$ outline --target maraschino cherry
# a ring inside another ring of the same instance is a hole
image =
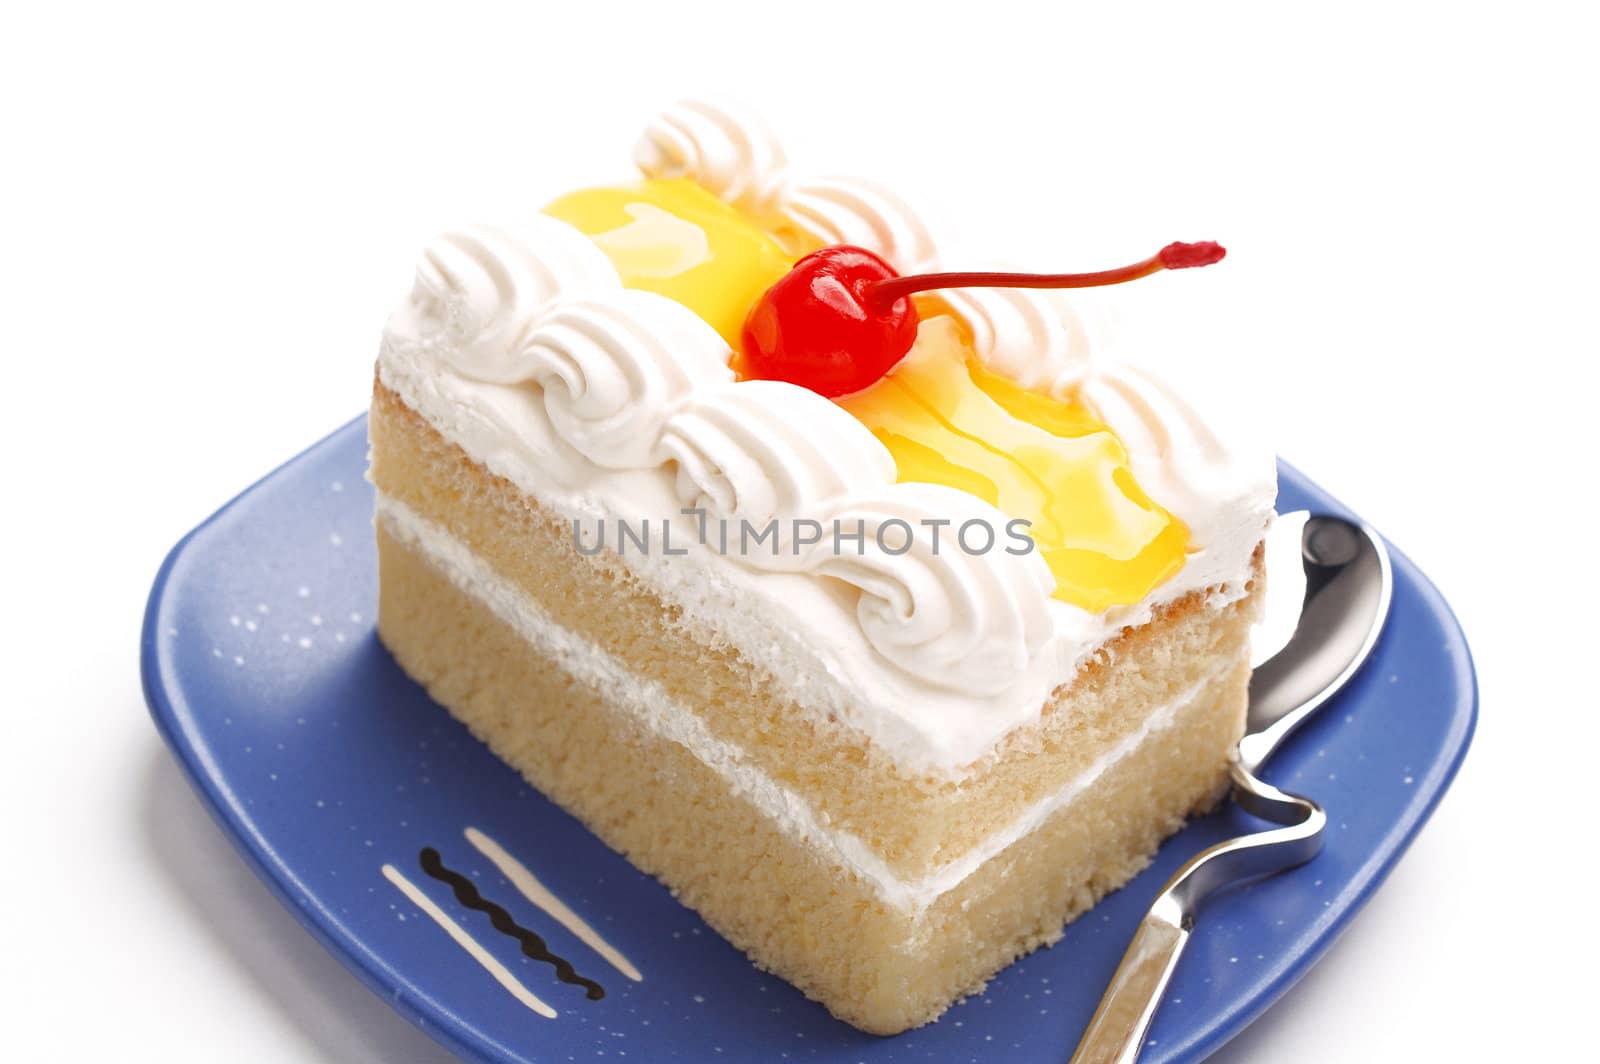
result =
[[[799,384],[830,398],[859,391],[886,375],[914,345],[920,318],[909,296],[916,292],[957,287],[1081,288],[1118,284],[1162,271],[1210,265],[1224,258],[1225,248],[1209,242],[1169,244],[1151,257],[1124,267],[1091,273],[1043,274],[992,272],[949,272],[900,277],[885,260],[859,246],[831,245],[805,256],[758,300],[746,320],[742,334],[745,376]]]

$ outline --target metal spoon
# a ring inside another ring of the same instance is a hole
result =
[[[1280,651],[1256,669],[1251,677],[1246,732],[1233,755],[1230,771],[1234,800],[1249,813],[1285,826],[1217,843],[1193,858],[1175,873],[1149,908],[1072,1058],[1072,1064],[1134,1064],[1143,1048],[1151,1021],[1194,925],[1196,911],[1206,896],[1229,885],[1303,864],[1319,853],[1326,816],[1316,802],[1277,790],[1254,775],[1286,738],[1355,674],[1373,649],[1387,616],[1393,588],[1388,555],[1379,538],[1367,528],[1333,516],[1313,516],[1301,529],[1301,557],[1306,579],[1303,603],[1294,633]]]

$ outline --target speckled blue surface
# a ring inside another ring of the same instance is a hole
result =
[[[402,674],[373,636],[376,584],[363,419],[357,419],[248,490],[180,543],[160,569],[142,635],[144,683],[154,720],[226,832],[302,923],[394,1007],[465,1058],[476,1061],[669,1060],[985,1061],[1066,1059],[1146,904],[1176,865],[1211,841],[1260,826],[1231,809],[1200,821],[1166,844],[1151,869],[1069,927],[1061,943],[1018,962],[933,1025],[887,1040],[856,1033],[781,981],[761,973],[653,880],[643,877],[500,763]],[[1476,695],[1468,647],[1441,597],[1398,552],[1393,614],[1372,662],[1270,765],[1266,779],[1320,800],[1331,816],[1326,849],[1311,865],[1218,898],[1206,911],[1152,1032],[1151,1063],[1199,1060],[1240,1029],[1303,974],[1378,886],[1430,813],[1465,755],[1475,719]],[[462,836],[469,824],[497,839],[640,967],[644,981],[628,982],[517,893]],[[417,867],[427,845],[608,990],[598,1002],[558,980]],[[561,1015],[549,1021],[526,1010],[379,873],[392,862]],[[1291,468],[1283,467],[1280,507],[1345,511]]]

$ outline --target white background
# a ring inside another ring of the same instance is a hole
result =
[[[1582,873],[1595,846],[1586,815],[1600,708],[1595,697],[1597,268],[1595,34],[1568,5],[1183,5],[1165,13],[978,3],[898,9],[858,1],[769,15],[761,4],[657,4],[630,15],[614,5],[350,11],[331,6],[81,9],[51,4],[8,14],[0,34],[0,266],[5,676],[3,987],[10,1060],[433,1061],[444,1056],[327,958],[250,877],[190,794],[147,722],[135,654],[144,594],[167,547],[237,490],[362,408],[382,319],[407,290],[414,253],[435,228],[457,220],[517,218],[564,189],[626,176],[634,133],[655,107],[682,93],[729,92],[760,105],[808,169],[880,176],[960,229],[966,246],[1048,269],[1108,267],[1175,239],[1221,238],[1232,251],[1225,265],[1129,291],[1147,358],[1178,379],[1225,381],[1282,453],[1373,521],[1432,575],[1459,612],[1480,667],[1483,719],[1455,788],[1381,893],[1315,971],[1220,1056],[1225,1061],[1545,1058],[1591,1032],[1595,924]]]

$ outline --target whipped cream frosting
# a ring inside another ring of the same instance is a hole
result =
[[[1026,385],[1080,401],[1123,439],[1141,485],[1191,528],[1191,551],[1181,572],[1139,605],[1092,614],[1050,597],[1054,581],[1039,554],[967,553],[936,542],[923,518],[1005,527],[1008,517],[971,494],[932,485],[896,483],[894,461],[871,432],[827,398],[785,382],[733,380],[726,342],[696,314],[666,297],[624,289],[607,257],[585,236],[557,219],[536,217],[510,227],[471,226],[442,235],[424,249],[411,295],[389,320],[379,358],[380,379],[475,459],[575,522],[678,518],[688,555],[624,554],[623,560],[716,639],[731,643],[812,711],[843,717],[908,769],[958,776],[1012,729],[1035,718],[1048,695],[1124,625],[1143,623],[1157,606],[1204,587],[1227,599],[1239,596],[1275,499],[1275,465],[1270,451],[1225,443],[1187,403],[1143,372],[1093,357],[1090,332],[1060,293],[1004,290],[950,293],[988,366]],[[759,124],[707,103],[671,107],[650,124],[635,156],[646,176],[688,178],[742,208],[823,239],[867,246],[907,273],[936,267],[930,230],[889,191],[859,181],[795,177],[775,141]],[[861,551],[834,552],[832,539],[726,556],[698,545],[688,508],[758,527],[800,519],[865,531]],[[894,530],[883,550],[874,533],[898,520]]]

